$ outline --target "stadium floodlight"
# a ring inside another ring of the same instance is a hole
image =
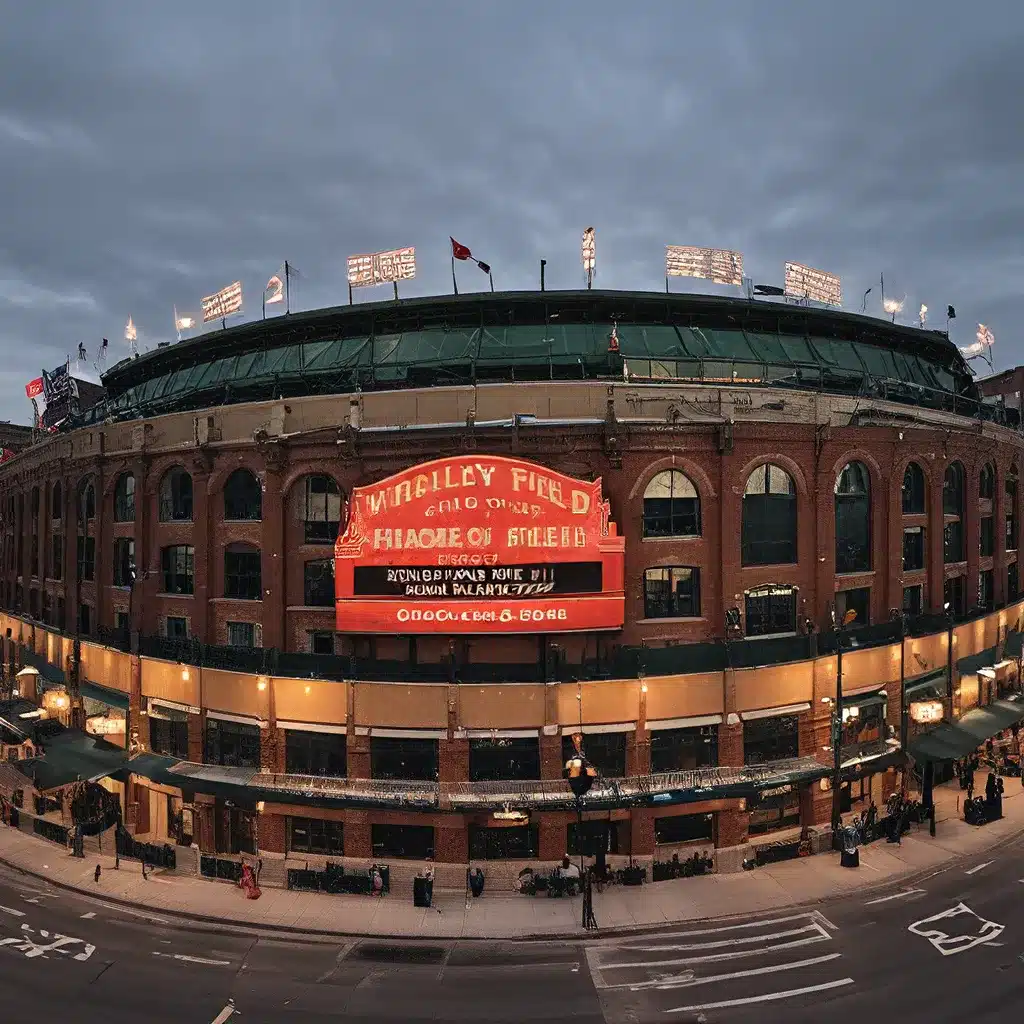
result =
[[[785,261],[784,289],[787,297],[804,298],[833,306],[842,306],[841,280],[839,276],[792,261]]]
[[[888,297],[883,299],[883,308],[886,314],[890,314],[894,324],[896,315],[902,312],[905,302],[905,298],[897,299]]]
[[[919,310],[919,326],[923,328],[926,322],[928,310],[928,306],[922,303]]]
[[[959,348],[961,353],[968,361],[981,356],[988,362],[990,369],[994,369],[991,354],[991,350],[995,342],[994,333],[985,325],[979,323],[976,334],[976,341],[970,345]]]
[[[582,264],[587,276],[587,289],[591,288],[596,265],[596,248],[595,229],[591,226],[584,230],[581,245],[581,256]]]

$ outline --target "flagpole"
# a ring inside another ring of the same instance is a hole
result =
[[[348,290],[349,304],[352,305],[354,301],[353,296],[353,290],[351,281],[348,286]]]
[[[284,264],[285,276],[285,287],[286,309],[286,314],[290,314],[290,275],[291,269],[288,261],[286,260]]]
[[[455,265],[454,249],[453,247],[451,259],[451,269],[453,284],[453,291],[456,296],[459,294],[457,284]]]
[[[396,279],[394,282],[393,280],[394,297],[395,301],[399,299],[398,283]]]
[[[488,274],[490,285],[490,290],[493,294],[494,290],[494,285],[492,273],[488,270]]]
[[[542,292],[545,291],[545,276],[546,260],[542,259],[540,262],[540,289]]]
[[[174,320],[177,337],[177,341],[180,342],[181,340],[181,333],[179,324],[179,320],[176,309],[176,304],[172,306],[174,316]]]

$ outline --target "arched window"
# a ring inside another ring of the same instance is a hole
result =
[[[1016,466],[1011,466],[1005,480],[1005,541],[1007,551],[1013,551],[1018,548],[1017,508],[1018,482]]]
[[[925,499],[925,478],[921,468],[916,462],[910,462],[905,469],[902,490],[902,511],[904,515],[911,515],[924,514],[926,510]]]
[[[80,523],[90,521],[95,518],[95,488],[90,478],[80,482],[78,499],[79,503],[78,510],[78,516]]]
[[[260,549],[248,544],[237,543],[226,546],[224,556],[224,568],[225,574],[224,597],[242,600],[260,600],[262,595],[261,578],[261,554]]]
[[[159,518],[161,522],[186,522],[193,520],[193,487],[192,478],[183,467],[174,467],[165,474],[160,485]]]
[[[224,492],[224,517],[226,521],[260,521],[262,514],[262,492],[260,483],[253,473],[243,467],[232,472],[225,485]]]
[[[699,495],[692,481],[680,470],[673,469],[660,472],[654,476],[645,489],[643,501],[643,537],[674,537],[699,536],[701,532],[700,507]]]
[[[114,508],[114,522],[135,522],[135,481],[132,472],[125,472],[120,475],[115,485]]]
[[[954,461],[948,466],[944,476],[943,491],[944,537],[944,562],[948,564],[963,561],[965,557],[963,527],[964,499],[964,482],[965,476],[962,464]]]
[[[847,464],[837,476],[834,491],[836,572],[840,574],[869,571],[871,567],[871,521],[870,480],[867,468],[863,463],[854,461]]]
[[[775,464],[765,464],[753,470],[745,485],[742,508],[742,565],[788,564],[797,562],[797,507],[795,486],[789,474]]]
[[[304,478],[304,543],[311,544],[332,543],[337,539],[341,516],[341,495],[337,484],[332,478],[325,475],[314,475]]]
[[[987,463],[982,469],[979,476],[979,499],[984,500],[993,500],[995,496],[995,473],[994,468],[991,463]]]
[[[51,495],[51,518],[54,520],[62,520],[63,516],[63,493],[61,483],[58,481],[54,483]]]

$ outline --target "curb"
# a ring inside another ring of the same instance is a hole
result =
[[[786,910],[809,908],[873,894],[895,886],[906,885],[938,875],[975,856],[999,850],[1024,837],[1024,826],[981,851],[953,855],[943,864],[897,875],[877,884],[861,886],[854,892],[827,898],[819,898],[783,904],[771,910],[748,913],[738,913],[641,925],[600,928],[591,933],[579,931],[544,933],[515,936],[476,936],[460,934],[438,934],[428,937],[395,935],[387,933],[352,930],[342,931],[304,928],[288,925],[264,925],[232,918],[216,917],[152,906],[59,881],[0,856],[0,865],[62,890],[117,906],[173,918],[186,928],[190,924],[203,925],[202,931],[226,934],[251,934],[280,937],[282,941],[372,939],[400,942],[456,941],[468,943],[506,942],[540,944],[547,942],[580,941],[587,938],[600,939],[649,934],[694,925],[756,919]]]

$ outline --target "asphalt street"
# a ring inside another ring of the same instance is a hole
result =
[[[12,873],[0,874],[0,986],[7,1015],[116,1024],[144,1021],[243,1024],[250,1022],[389,1021],[574,1022],[578,1024],[766,1020],[852,1022],[873,1018],[937,1022],[1005,1020],[1024,992],[1024,839],[909,884],[806,908],[583,943],[408,942],[360,939],[349,942],[292,941],[184,926],[178,921],[103,903],[101,880],[93,900]]]

